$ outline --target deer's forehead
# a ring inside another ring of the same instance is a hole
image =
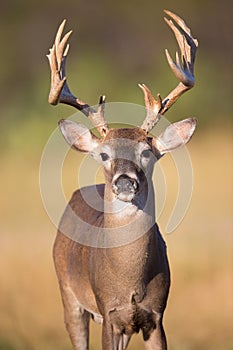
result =
[[[117,139],[118,140],[130,140],[136,142],[140,142],[147,141],[147,135],[145,131],[140,128],[120,128],[118,129],[110,129],[107,134],[105,140],[107,142],[113,141]]]
[[[129,129],[111,129],[107,136],[104,140],[101,146],[103,152],[109,152],[113,154],[118,157],[124,154],[128,156],[139,152],[145,148],[149,147],[148,139],[144,131],[138,128]]]

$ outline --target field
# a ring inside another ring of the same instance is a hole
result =
[[[233,321],[233,279],[232,275],[233,253],[232,216],[233,203],[232,182],[233,166],[231,158],[232,142],[231,130],[223,129],[213,129],[208,132],[198,133],[189,146],[194,172],[194,188],[191,204],[184,219],[174,233],[164,236],[167,242],[172,274],[172,286],[167,309],[165,315],[165,326],[170,350],[215,350],[219,349],[228,350],[233,349],[232,327]],[[0,271],[0,350],[67,350],[71,348],[63,323],[63,313],[51,256],[51,252],[56,229],[50,221],[41,202],[38,180],[40,152],[35,156],[28,153],[22,158],[19,152],[4,153],[1,158],[2,166],[0,176],[2,187],[1,200]],[[165,172],[168,192],[164,211],[158,220],[163,233],[174,201],[177,187],[175,168],[169,157],[161,160]],[[73,151],[64,174],[65,191],[68,198],[75,187],[74,174],[77,160]],[[91,325],[91,350],[100,349],[100,328],[96,325]],[[128,349],[142,349],[140,335],[136,335]]]

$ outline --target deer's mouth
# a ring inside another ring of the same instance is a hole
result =
[[[117,196],[117,197],[119,200],[127,202],[131,202],[134,198],[139,189],[139,184],[136,179],[134,179],[126,175],[121,175],[115,180],[112,186],[113,193],[114,192]]]

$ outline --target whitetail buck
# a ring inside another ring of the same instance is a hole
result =
[[[87,127],[69,120],[60,120],[59,125],[62,133],[69,145],[79,151],[90,153],[102,166],[105,177],[105,184],[89,186],[76,191],[73,195],[61,220],[54,247],[54,260],[64,306],[65,322],[74,349],[81,350],[88,349],[90,317],[102,324],[102,346],[104,350],[126,349],[132,334],[141,330],[146,349],[167,349],[167,344],[162,322],[170,285],[170,275],[165,243],[162,238],[155,220],[155,208],[152,175],[155,162],[166,153],[184,145],[189,141],[196,127],[196,120],[191,118],[172,124],[158,137],[150,137],[149,133],[163,115],[183,93],[194,86],[194,61],[198,43],[192,36],[190,30],[181,18],[169,11],[165,11],[173,20],[165,20],[174,33],[181,51],[181,64],[177,53],[175,63],[166,50],[167,61],[180,83],[163,101],[159,94],[156,101],[146,85],[139,85],[144,93],[147,115],[141,127],[112,129],[108,127],[104,117],[104,108],[105,98],[101,96],[99,106],[97,111],[73,95],[68,87],[65,74],[65,62],[68,49],[67,42],[71,32],[62,37],[65,21],[59,27],[54,44],[48,56],[51,70],[51,86],[49,101],[53,106],[59,102],[71,105],[84,113],[92,122],[100,134],[100,138],[96,137]],[[80,243],[80,236],[87,237],[87,244]]]

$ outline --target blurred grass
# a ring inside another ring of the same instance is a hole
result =
[[[233,241],[232,232],[232,183],[233,165],[231,161],[232,139],[232,130],[218,129],[196,134],[189,146],[195,177],[193,197],[188,213],[174,234],[164,236],[167,242],[172,274],[172,286],[165,318],[165,324],[169,345],[171,350],[218,349],[230,350],[233,346],[232,338],[233,306],[232,297],[233,287],[232,270],[233,256],[232,245]],[[50,222],[42,206],[38,185],[38,171],[40,155],[34,153],[23,156],[17,151],[2,154],[0,180],[2,185],[0,210],[2,214],[0,244],[1,248],[0,265],[0,307],[1,311],[0,322],[0,349],[18,350],[23,349],[66,350],[71,349],[63,322],[63,314],[58,287],[52,263],[51,251],[56,229]],[[169,157],[161,160],[166,176],[168,195],[166,205],[159,222],[163,232],[166,225],[166,220],[174,202],[174,188],[176,188],[176,172]],[[65,192],[68,198],[76,186],[75,174],[79,157],[72,151],[64,165],[63,184]],[[92,325],[91,350],[100,349],[100,328],[96,325]],[[141,343],[140,336],[136,336],[129,349],[139,348]]]

